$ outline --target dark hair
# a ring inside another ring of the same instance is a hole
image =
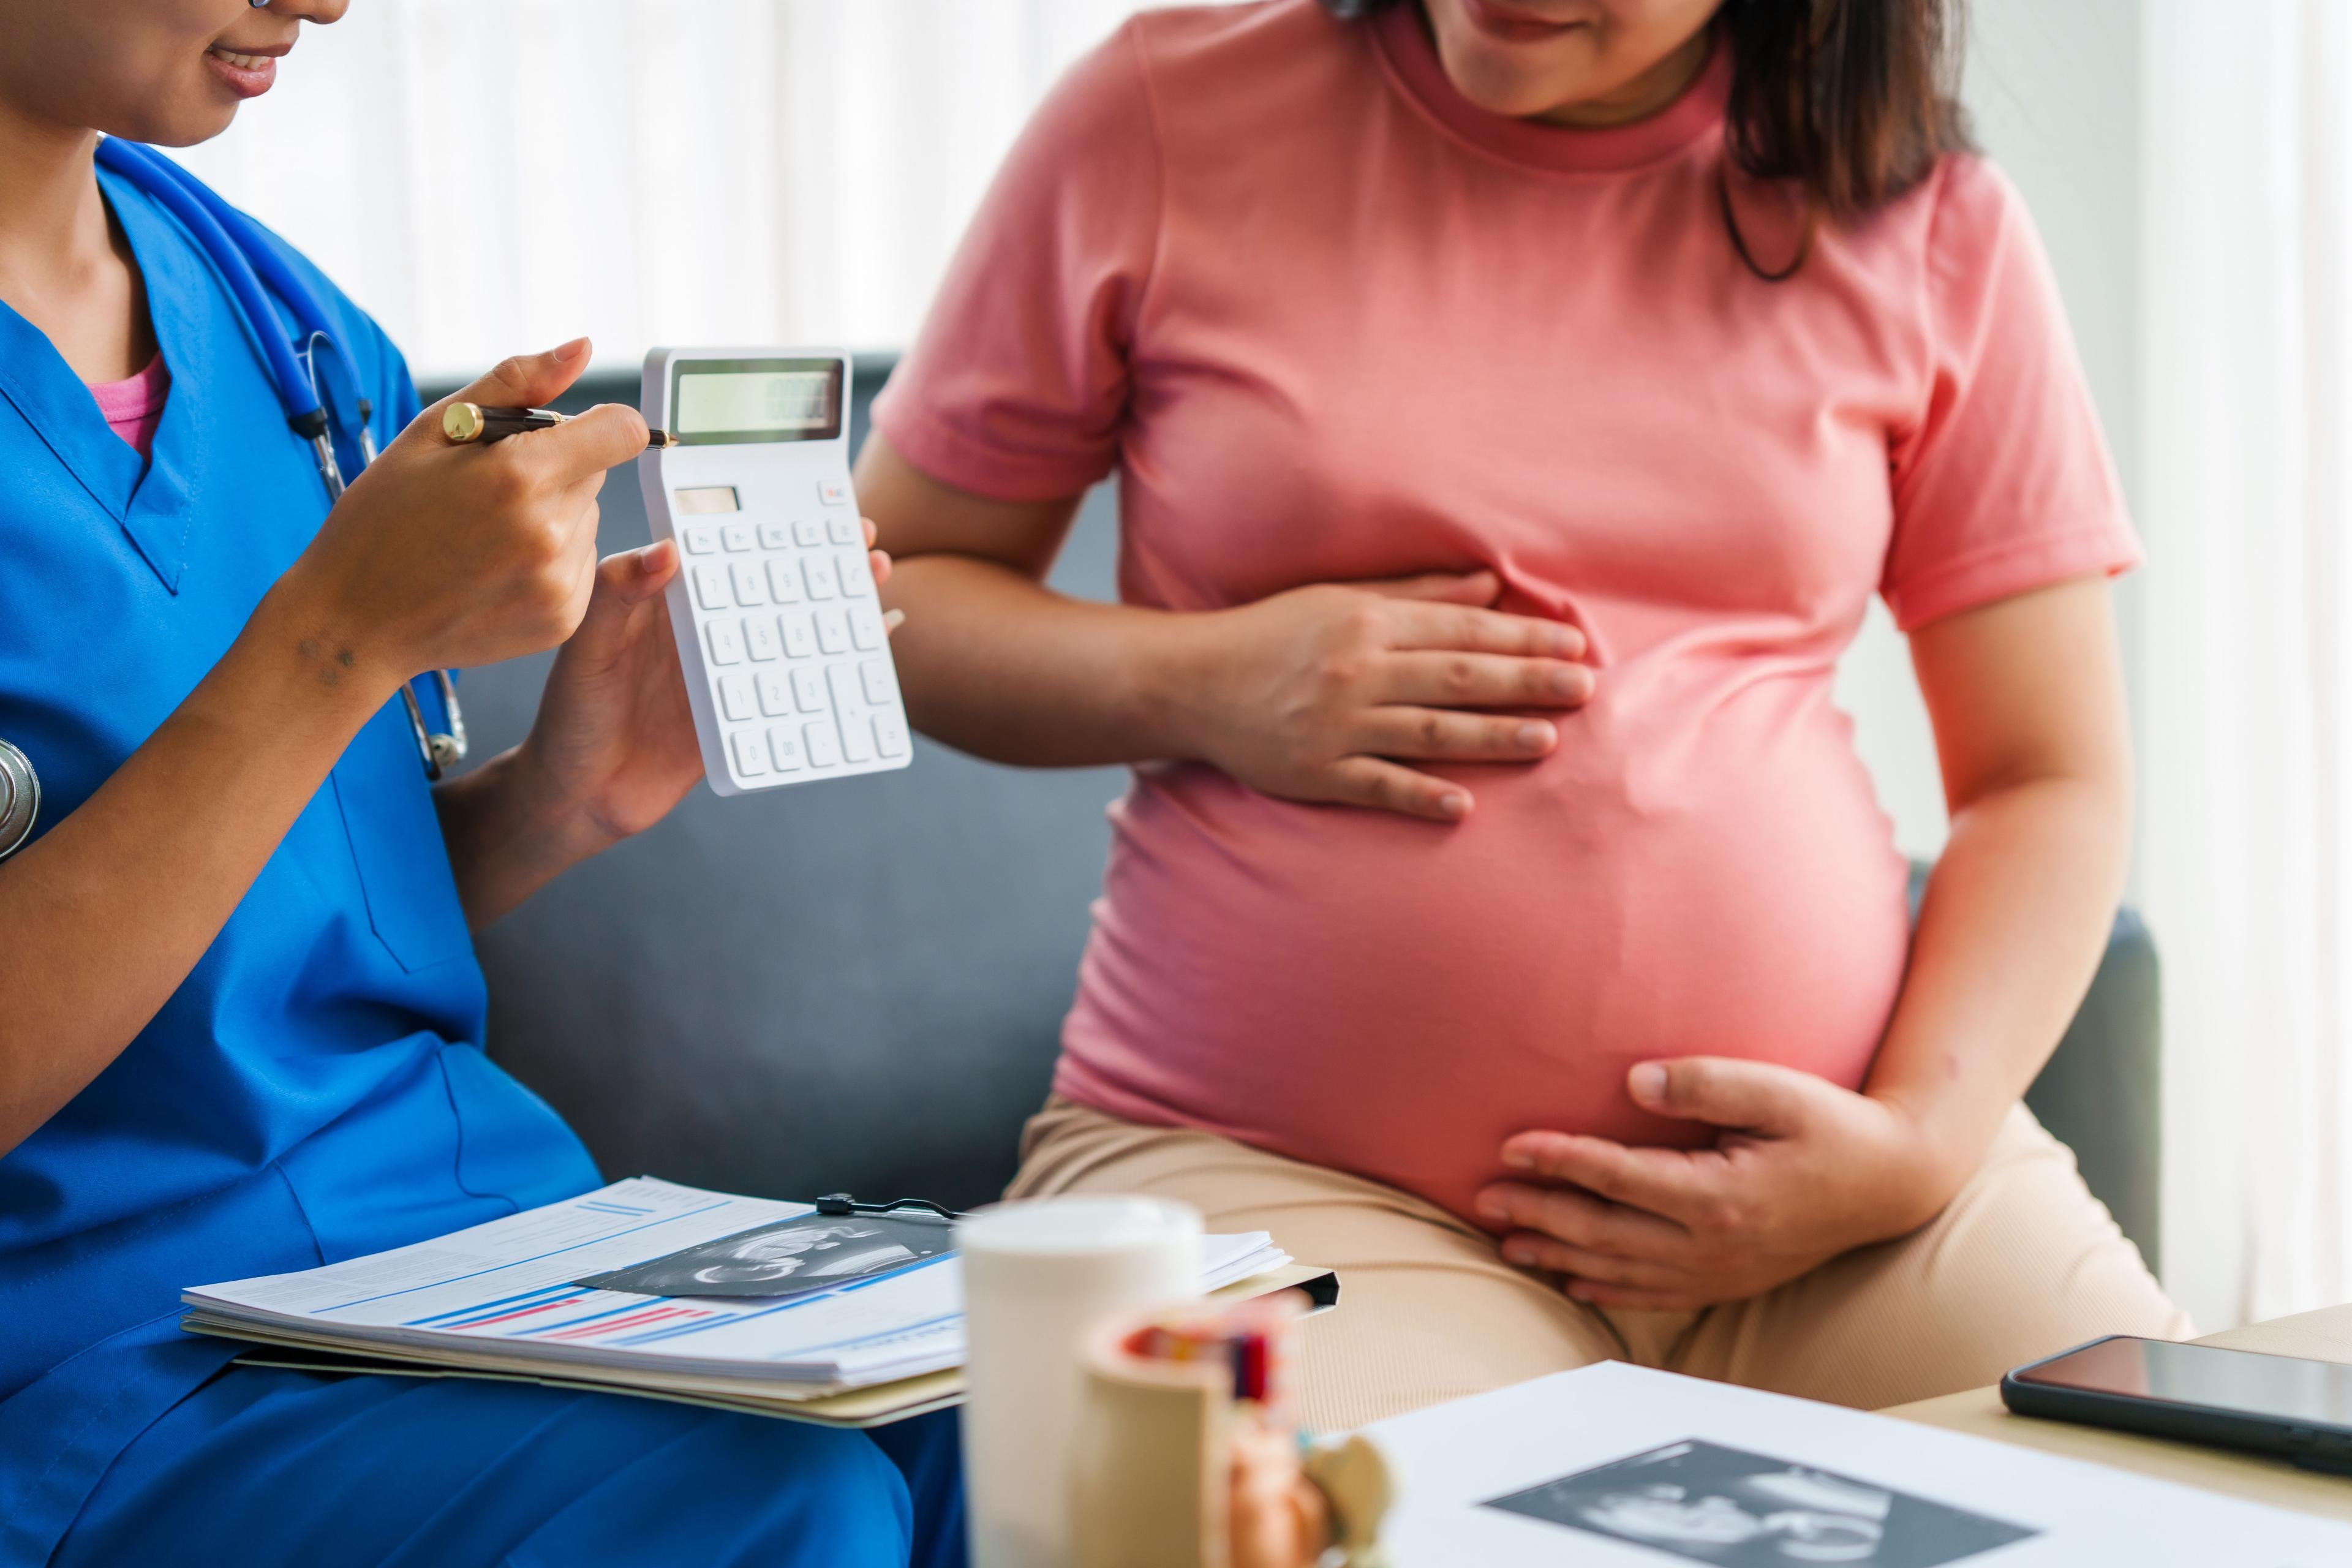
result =
[[[1845,217],[1870,211],[1917,184],[1944,154],[1972,148],[1966,116],[1956,98],[1967,0],[1725,0],[1711,25],[1721,30],[1731,57],[1733,79],[1727,110],[1726,145],[1729,161],[1751,177],[1793,183],[1804,198],[1808,217],[1805,240],[1786,268],[1769,272],[1751,257],[1732,207],[1727,179],[1718,180],[1722,211],[1735,247],[1750,270],[1771,280],[1785,279],[1801,263],[1818,216]],[[1335,16],[1353,19],[1386,8],[1399,0],[1321,0]]]

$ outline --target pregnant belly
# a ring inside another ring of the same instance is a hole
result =
[[[1060,1092],[1129,1120],[1194,1126],[1396,1184],[1465,1215],[1477,1186],[1499,1174],[1498,1144],[1516,1131],[1549,1127],[1649,1143],[1695,1144],[1709,1133],[1638,1111],[1623,1090],[1626,1068],[1646,1058],[1714,1054],[1774,1061],[1858,1087],[1891,1011],[1907,952],[1905,871],[1842,719],[1823,700],[1743,724],[1718,708],[1701,735],[1631,737],[1605,710],[1570,727],[1559,753],[1530,768],[1457,770],[1478,801],[1470,821],[1447,829],[1373,812],[1275,802],[1201,766],[1146,773],[1115,815],[1118,833],[1056,1081]]]

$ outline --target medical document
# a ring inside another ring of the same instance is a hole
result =
[[[559,1372],[654,1391],[800,1401],[958,1367],[964,1354],[959,1258],[904,1216],[817,1216],[812,1205],[731,1195],[639,1176],[570,1200],[401,1248],[304,1271],[201,1286],[183,1291],[186,1329],[310,1349],[425,1360],[447,1366],[513,1373]],[[1291,1261],[1264,1232],[1203,1237],[1202,1289],[1263,1275]]]
[[[1398,1568],[1687,1568],[1691,1563],[1759,1568],[1835,1563],[1870,1568],[2334,1568],[2352,1562],[2352,1528],[2029,1449],[1846,1409],[1616,1363],[1601,1363],[1395,1418],[1369,1427],[1402,1472],[1402,1497],[1385,1533]]]

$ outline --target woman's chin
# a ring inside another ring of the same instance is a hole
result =
[[[1475,37],[1457,41],[1441,40],[1440,62],[1450,83],[1465,100],[1491,114],[1526,120],[1549,114],[1565,102],[1576,100],[1578,94],[1562,87],[1559,71],[1531,71],[1523,61],[1512,57],[1521,52],[1510,46],[1496,46]]]
[[[206,81],[197,84],[194,90],[140,104],[135,111],[100,124],[106,133],[159,147],[180,148],[196,145],[218,136],[228,128],[244,100],[218,83]]]

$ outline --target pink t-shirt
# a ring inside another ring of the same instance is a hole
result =
[[[1460,826],[1266,798],[1203,764],[1144,765],[1113,814],[1114,845],[1055,1085],[1063,1095],[1131,1121],[1199,1127],[1394,1184],[1464,1211],[1512,1131],[1546,1127],[1689,1143],[1699,1131],[1637,1112],[1622,1086],[1634,1061],[1698,1052],[1770,1059],[1857,1086],[1883,1033],[1906,963],[1906,868],[1832,693],[1832,669],[1877,592],[1906,628],[2041,585],[2128,567],[2137,552],[2045,261],[2020,198],[1989,163],[1961,156],[1866,221],[1824,230],[1792,281],[1760,281],[1736,257],[1717,206],[1727,59],[1655,118],[1590,132],[1489,117],[1452,90],[1410,5],[1345,25],[1307,0],[1144,14],[1070,73],[1025,132],[974,222],[919,341],[877,406],[878,426],[915,466],[947,484],[1006,500],[1071,496],[1115,468],[1122,482],[1121,594],[1128,603],[1200,612],[1318,582],[1488,567],[1507,584],[1504,608],[1572,621],[1591,638],[1600,691],[1537,765],[1449,767],[1478,802]],[[1786,255],[1789,204],[1748,184],[1762,259]]]
[[[138,375],[119,381],[90,384],[90,390],[108,426],[144,458],[151,456],[152,437],[163,412],[171,383],[168,371],[159,353]]]

